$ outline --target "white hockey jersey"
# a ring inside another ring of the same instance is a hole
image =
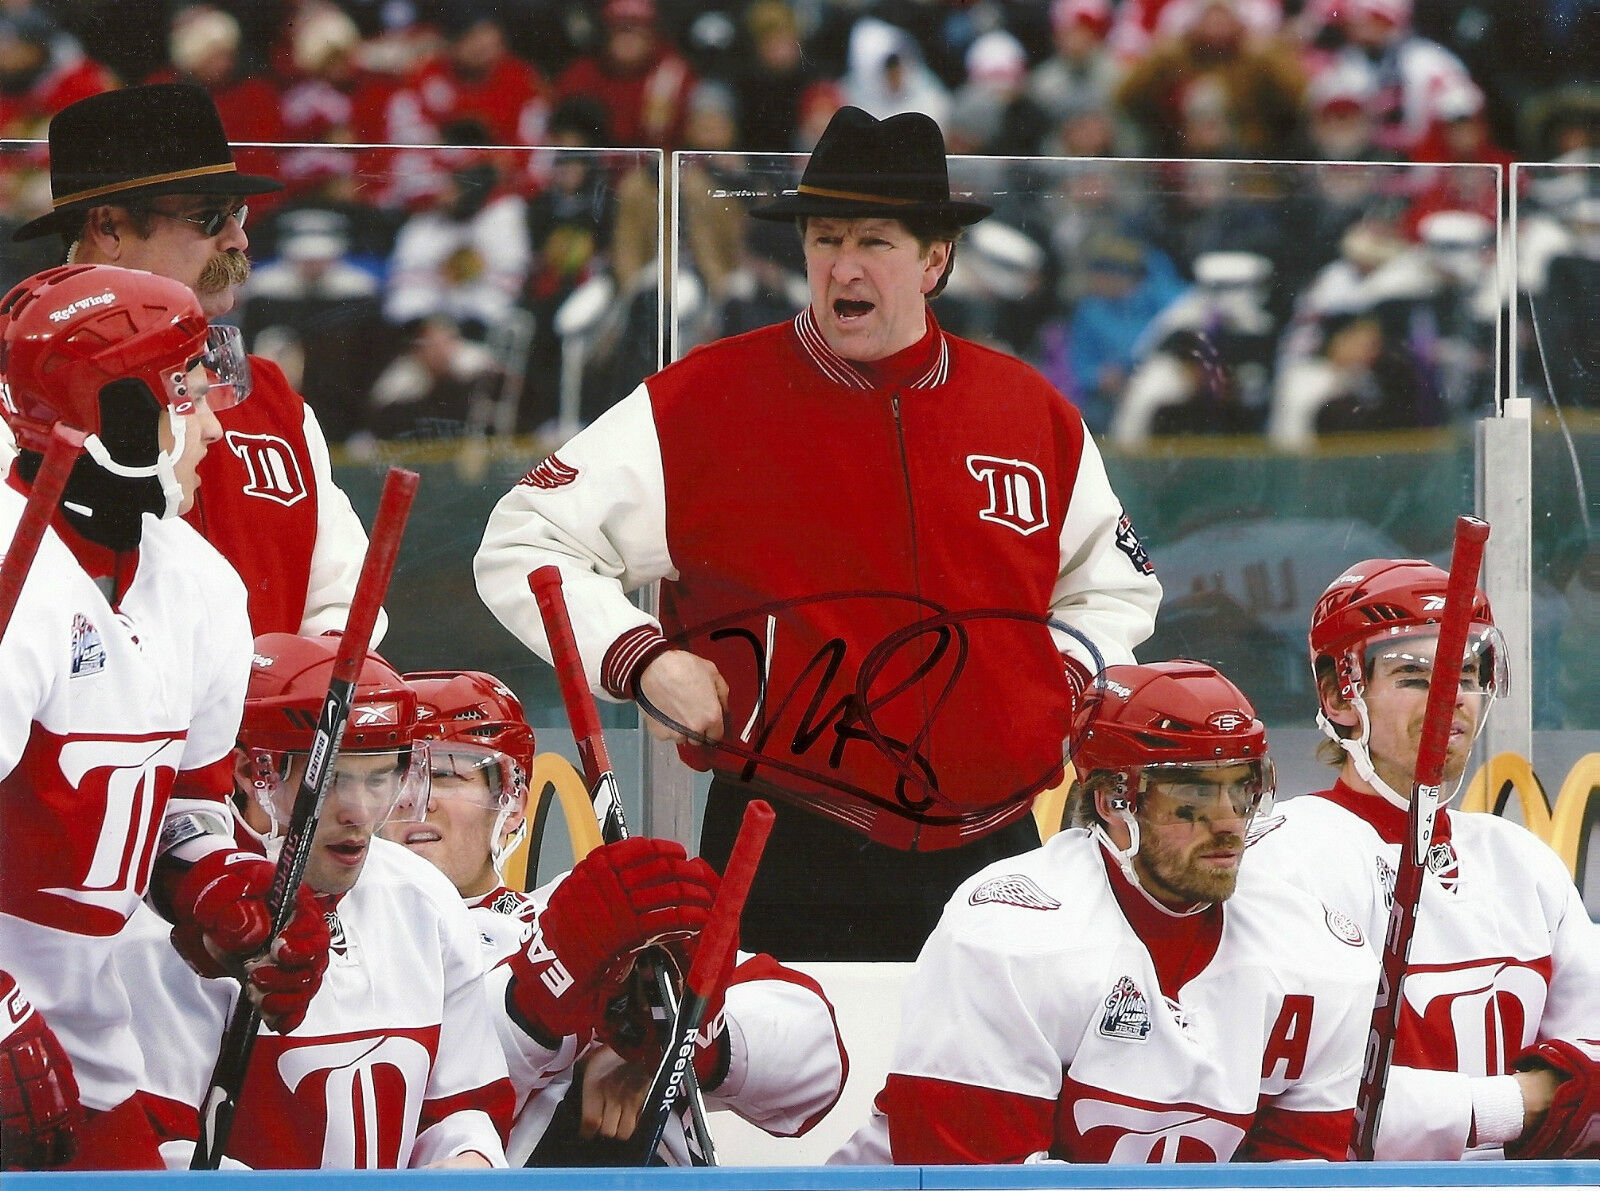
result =
[[[904,997],[900,1038],[879,1107],[895,1163],[1017,1163],[1039,1154],[1072,1162],[1159,1163],[1294,1158],[1342,1158],[1350,1129],[1376,966],[1355,923],[1246,863],[1232,899],[1183,916],[1164,909],[1128,880],[1111,853],[1088,832],[1073,829],[1056,835],[1042,849],[989,866],[960,886],[912,971]]]
[[[112,942],[147,892],[164,816],[220,798],[232,785],[229,758],[241,715],[251,647],[244,586],[220,555],[184,522],[144,517],[141,549],[120,556],[88,543],[79,546],[90,563],[122,561],[113,604],[55,531],[47,529],[0,652],[0,968],[12,973],[58,1035],[72,1060],[84,1104],[108,1110],[134,1094],[141,1061],[131,1033],[130,997],[111,970]],[[10,541],[26,501],[15,489],[0,483],[0,541]]]
[[[1564,866],[1552,850],[1520,826],[1492,815],[1445,811],[1439,815],[1422,890],[1402,998],[1400,1024],[1377,1137],[1376,1157],[1387,1160],[1456,1160],[1466,1151],[1473,1122],[1472,1080],[1506,1073],[1520,1051],[1546,1037],[1593,1037],[1600,1026],[1600,928],[1590,920]],[[1340,783],[1329,791],[1290,799],[1254,828],[1247,864],[1273,871],[1359,922],[1375,955],[1381,953],[1407,815],[1404,809],[1375,794],[1360,793]]]
[[[227,1155],[252,1168],[418,1168],[473,1151],[502,1167],[504,1131],[510,1121],[511,1091],[498,1047],[484,1043],[494,1036],[479,939],[454,889],[434,867],[389,841],[374,839],[358,882],[328,913],[332,944],[329,969],[302,1025],[286,1036],[262,1029],[256,1042]],[[117,967],[142,1004],[136,1028],[146,1056],[146,1106],[168,1140],[193,1142],[198,1114],[239,985],[233,981],[198,978],[172,949],[163,932],[145,932],[118,951]],[[163,1145],[169,1166],[186,1166],[192,1145]]]
[[[728,1033],[729,1055],[727,1073],[719,1085],[705,1094],[707,1110],[728,1109],[774,1136],[800,1136],[814,1126],[836,1104],[848,1073],[848,1061],[831,1005],[815,981],[763,955],[740,954],[721,1016]],[[487,981],[516,1096],[517,1114],[507,1151],[512,1165],[524,1164],[544,1134],[555,1111],[570,1088],[574,1063],[586,1051],[575,1037],[566,1037],[556,1051],[547,1050],[514,1024],[504,1007],[511,968],[502,962],[527,943],[534,921],[565,874],[528,894],[502,888],[468,903],[493,968]],[[668,1164],[689,1165],[689,1151],[681,1120],[676,1116],[669,1124],[661,1146]],[[718,1029],[714,1021],[702,1033]]]

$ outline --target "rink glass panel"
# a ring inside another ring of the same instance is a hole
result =
[[[505,631],[477,598],[470,565],[493,503],[565,436],[617,400],[661,363],[659,152],[651,150],[442,150],[311,145],[241,149],[240,168],[288,182],[284,194],[252,197],[246,230],[255,271],[229,321],[242,326],[251,350],[279,361],[315,410],[330,442],[336,480],[369,526],[388,465],[412,467],[423,477],[386,604],[391,623],[380,652],[400,670],[481,669],[501,678],[522,697],[540,749],[576,758],[553,673]],[[62,260],[57,237],[13,245],[10,232],[50,206],[43,144],[0,143],[0,280],[6,286]],[[632,708],[601,708],[622,787],[637,822],[641,755]],[[565,864],[565,833],[557,810],[551,816],[545,873]],[[435,381],[435,371],[454,371],[454,380]]]
[[[942,327],[1028,360],[1081,410],[1166,590],[1156,635],[1138,651],[1144,661],[1185,655],[1211,661],[1239,683],[1271,727],[1308,728],[1315,709],[1304,642],[1311,606],[1348,563],[1381,554],[1448,559],[1454,517],[1474,508],[1474,422],[1496,412],[1498,181],[1493,167],[958,158],[951,161],[952,191],[996,207],[960,243],[948,291],[932,304]],[[804,157],[678,153],[670,350],[675,359],[699,343],[791,316],[808,298],[796,228],[749,218],[747,208],[795,186]]]
[[[1552,803],[1583,798],[1589,809],[1578,820],[1578,874],[1592,916],[1600,917],[1600,792],[1574,769],[1580,758],[1600,749],[1600,541],[1595,531],[1600,519],[1600,339],[1594,332],[1600,312],[1600,165],[1539,164],[1516,167],[1512,235],[1516,253],[1516,303],[1512,339],[1516,393],[1530,404],[1532,470],[1531,521],[1533,666],[1537,680],[1533,763]]]

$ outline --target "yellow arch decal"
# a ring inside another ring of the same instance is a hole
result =
[[[1513,796],[1519,804],[1523,821],[1529,830],[1543,839],[1550,840],[1551,820],[1550,804],[1542,786],[1528,761],[1517,753],[1501,753],[1490,758],[1471,779],[1461,802],[1461,810],[1502,815]]]
[[[1058,785],[1040,792],[1035,796],[1032,809],[1041,841],[1046,842],[1062,828],[1067,796],[1075,777],[1073,766],[1069,762],[1065,767],[1063,779]]]
[[[582,776],[567,758],[555,753],[540,753],[534,760],[527,811],[530,829],[519,846],[505,859],[504,882],[511,889],[525,889],[529,874],[529,860],[538,855],[547,803],[552,793],[558,801],[566,824],[574,862],[601,845],[602,841],[587,787]]]
[[[1566,777],[1558,796],[1550,832],[1547,838],[1576,880],[1580,870],[1580,861],[1588,833],[1586,828],[1590,819],[1600,815],[1600,753],[1590,753],[1579,760]]]

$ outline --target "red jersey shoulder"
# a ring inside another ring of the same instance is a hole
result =
[[[790,361],[799,361],[792,340],[791,319],[696,347],[680,360],[669,364],[649,379],[648,388],[652,402],[658,412],[680,400],[708,400],[718,393],[740,398],[748,395],[752,384],[761,388],[781,384]]]

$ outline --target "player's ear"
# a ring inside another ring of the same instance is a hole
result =
[[[1345,697],[1336,675],[1330,671],[1318,675],[1319,696],[1325,716],[1332,723],[1338,726],[1355,729],[1360,727],[1359,716],[1349,699]]]

